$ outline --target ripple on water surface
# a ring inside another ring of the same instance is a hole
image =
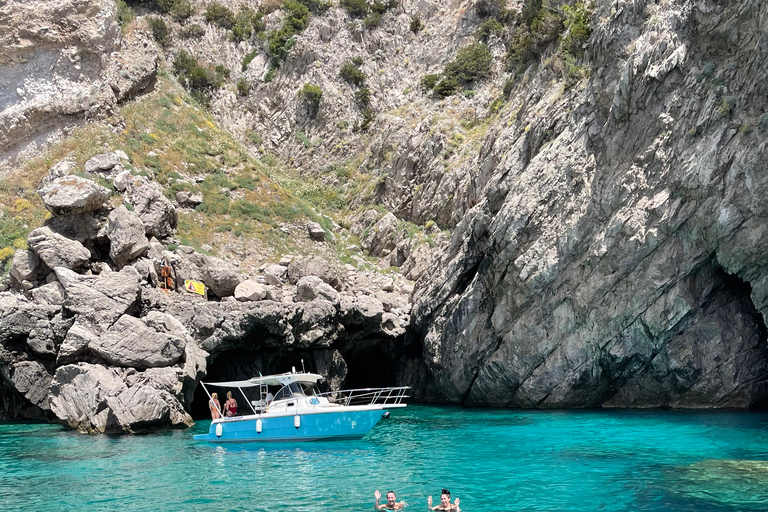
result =
[[[424,509],[428,493],[437,501],[441,487],[449,487],[467,512],[491,510],[528,511],[768,511],[768,414],[747,412],[591,411],[520,411],[411,406],[380,423],[364,440],[290,444],[249,444],[218,446],[192,442],[192,434],[207,431],[208,422],[199,422],[193,429],[136,436],[84,436],[53,425],[0,424],[0,510],[56,510],[187,511],[192,510],[305,511],[369,511],[375,490],[395,489],[411,510]]]

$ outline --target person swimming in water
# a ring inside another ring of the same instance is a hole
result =
[[[460,505],[459,507],[460,502],[459,498],[456,498],[454,504],[450,503],[451,494],[449,490],[445,489],[442,489],[441,494],[441,502],[439,505],[432,507],[432,495],[428,496],[428,510],[447,511],[461,512]]]
[[[377,489],[374,494],[375,500],[375,510],[400,510],[404,508],[406,502],[396,502],[396,496],[395,492],[391,490],[387,492],[386,496],[388,501],[384,504],[379,505],[381,494]]]

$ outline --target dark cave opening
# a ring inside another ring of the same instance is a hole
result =
[[[721,292],[741,302],[743,308],[743,312],[751,318],[760,334],[760,341],[764,346],[768,341],[768,328],[763,317],[757,309],[751,299],[752,287],[749,282],[743,280],[735,274],[728,274],[724,269],[720,268],[714,273],[722,282]]]
[[[255,376],[289,372],[294,368],[300,372],[303,368],[308,372],[319,372],[316,357],[322,352],[309,350],[301,351],[292,350],[250,351],[242,349],[234,349],[217,354],[213,361],[209,363],[207,375],[202,382],[218,382],[244,380]],[[352,389],[393,386],[397,385],[397,377],[396,368],[398,352],[384,343],[359,343],[351,350],[340,352],[346,364],[347,372],[343,388]],[[208,398],[201,385],[196,387],[190,413],[195,420],[209,419]],[[209,392],[217,391],[220,403],[224,402],[227,389],[217,388],[209,388]],[[243,396],[235,389],[230,389],[240,404]],[[328,391],[327,382],[319,382],[320,391]]]
[[[392,352],[381,345],[375,345],[369,348],[342,354],[347,364],[347,375],[345,383],[345,387],[349,389],[370,388],[396,386],[396,367]]]

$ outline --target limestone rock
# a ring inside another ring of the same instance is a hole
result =
[[[81,275],[61,267],[56,267],[54,271],[65,292],[64,309],[78,315],[78,319],[83,325],[92,327],[98,332],[102,332],[108,328],[119,318],[135,306],[140,296],[139,275],[133,267],[126,267],[119,272],[103,274],[97,276]]]
[[[321,298],[335,304],[339,304],[339,293],[332,287],[316,276],[305,276],[300,279],[297,284],[296,296],[296,300],[300,302],[306,302],[315,300],[317,298]]]
[[[168,385],[167,380],[156,375],[138,376],[134,370],[125,370],[84,363],[59,367],[50,386],[50,398],[51,410],[62,423],[87,433],[115,433],[140,431],[149,428],[166,426],[170,423],[175,426],[191,426],[191,419],[184,411],[182,406],[174,395],[166,390],[154,387],[159,383],[162,388]]]
[[[203,202],[203,198],[202,194],[197,194],[191,193],[187,191],[179,191],[175,197],[176,201],[180,206],[185,207],[194,208]]]
[[[123,170],[114,177],[113,181],[113,185],[115,189],[121,192],[125,191],[129,184],[132,175],[131,171],[127,170]]]
[[[395,237],[399,221],[391,212],[389,212],[377,222],[373,226],[369,231],[368,235],[361,239],[361,245],[363,249],[376,256],[383,256],[387,255],[395,248],[397,243]]]
[[[177,225],[177,213],[171,202],[165,197],[162,190],[158,184],[140,176],[134,176],[129,182],[126,194],[130,202],[134,207],[134,211],[144,224],[147,236],[153,236],[161,239],[173,235]]]
[[[239,301],[257,301],[265,299],[267,296],[267,290],[265,286],[252,279],[248,279],[238,284],[234,291],[234,297]]]
[[[90,251],[79,242],[65,237],[51,230],[51,228],[44,226],[33,230],[28,236],[27,241],[29,248],[36,253],[45,265],[49,268],[61,267],[69,269],[77,269],[86,265],[89,261],[91,255]]]
[[[64,294],[65,292],[63,286],[57,281],[32,289],[30,293],[34,301],[40,304],[44,304],[56,306],[61,306],[64,302]]]
[[[91,212],[101,208],[111,195],[110,190],[90,180],[73,175],[55,179],[55,180],[41,188],[38,192],[43,200],[45,207],[54,215],[77,215]]]
[[[336,289],[340,289],[342,283],[340,277],[338,270],[331,266],[329,262],[322,258],[318,257],[306,257],[302,258],[296,258],[292,260],[288,266],[288,281],[295,285],[303,276],[317,276]]]
[[[122,268],[129,262],[144,255],[149,249],[149,242],[145,234],[144,225],[138,215],[121,205],[110,213],[107,229],[107,235],[110,241],[110,257],[118,268]]]
[[[263,272],[265,280],[268,285],[277,286],[281,286],[287,277],[287,273],[288,269],[287,266],[278,265],[274,264],[270,264],[265,267]]]
[[[105,359],[113,364],[141,369],[153,367],[168,366],[176,363],[184,352],[185,343],[183,339],[148,326],[139,319],[128,315],[123,315],[101,336],[96,340],[90,342],[89,348]]]
[[[44,366],[35,361],[21,361],[12,365],[12,369],[9,377],[10,381],[15,389],[34,405],[44,410],[49,410],[48,395],[48,388],[52,378]]]
[[[310,239],[317,241],[325,241],[325,232],[320,224],[316,222],[308,222],[307,225],[307,229]]]
[[[40,264],[40,260],[36,254],[32,251],[20,249],[14,253],[10,274],[20,283],[23,281],[31,281],[36,279]]]
[[[108,173],[114,169],[115,167],[120,165],[120,158],[116,153],[112,152],[108,153],[100,154],[91,158],[85,163],[84,168],[85,172],[90,174],[97,173]]]

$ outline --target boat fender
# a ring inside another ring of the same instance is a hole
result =
[[[388,419],[390,416],[390,412],[386,410],[382,416],[383,419]]]
[[[298,429],[299,427],[300,429],[301,422],[300,417],[299,415],[295,415],[294,420],[294,427]]]
[[[215,432],[216,435],[218,439],[219,438],[222,436],[223,432],[223,427],[220,423],[216,425]]]
[[[263,424],[261,419],[257,419],[256,424],[256,430],[257,434],[260,434],[262,431]]]

